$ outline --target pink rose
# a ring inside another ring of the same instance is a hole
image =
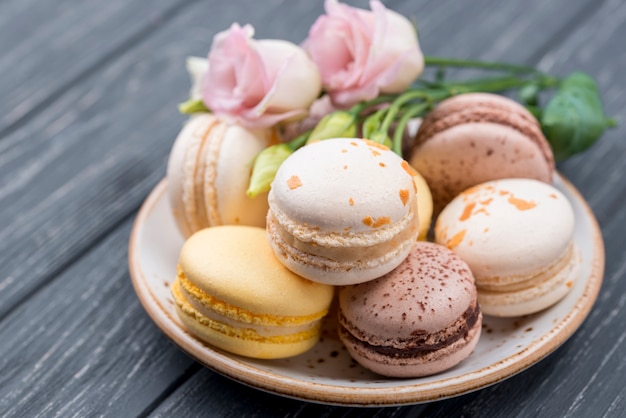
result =
[[[326,0],[325,5],[326,14],[319,17],[311,28],[307,39],[303,45],[320,69],[324,88],[329,93],[336,104],[345,107],[350,106],[360,101],[373,99],[382,93],[397,93],[404,90],[413,83],[422,72],[424,67],[424,58],[419,46],[417,34],[411,22],[401,15],[385,8],[383,4],[376,0],[370,2],[371,11],[351,7],[333,0]]]
[[[321,81],[319,71],[303,49],[292,43],[281,40],[256,40],[252,38],[254,31],[250,24],[242,27],[234,23],[229,30],[216,34],[208,58],[208,69],[203,78],[201,92],[204,103],[212,112],[230,122],[237,123],[250,128],[269,127],[281,121],[296,119],[306,116],[308,107],[321,93]]]

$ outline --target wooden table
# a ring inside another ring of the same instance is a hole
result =
[[[626,211],[623,206],[626,195],[626,117],[626,4],[621,0],[529,0],[524,2],[429,0],[389,0],[387,6],[417,20],[423,50],[430,55],[510,61],[535,66],[559,76],[577,69],[589,72],[598,80],[608,114],[620,118],[623,125],[606,133],[600,142],[585,153],[560,164],[558,168],[585,196],[601,225],[606,247],[606,269],[601,293],[591,313],[575,335],[541,363],[497,385],[456,398],[407,407],[363,409],[327,406],[278,397],[238,384],[198,364],[169,341],[147,316],[133,291],[127,265],[127,245],[133,221],[143,200],[164,175],[168,153],[183,120],[176,105],[187,98],[189,83],[183,60],[190,55],[206,55],[215,32],[226,29],[232,21],[254,24],[258,38],[284,38],[299,43],[322,8],[321,1],[288,1],[88,0],[4,0],[0,10],[0,416],[176,416],[454,416],[624,416],[626,412]]]

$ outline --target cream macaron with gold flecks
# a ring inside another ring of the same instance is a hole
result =
[[[482,311],[488,315],[508,317],[530,314],[540,311],[556,303],[569,292],[578,276],[580,268],[580,262],[574,239],[574,212],[568,199],[556,188],[540,181],[528,179],[503,179],[480,184],[465,191],[450,202],[438,217],[435,228],[435,241],[453,250],[469,265],[475,277]]]
[[[250,199],[246,194],[253,161],[258,153],[275,141],[274,131],[270,129],[257,129],[253,130],[221,121],[210,113],[200,113],[191,117],[177,137],[170,154],[167,170],[169,200],[178,229],[185,238],[204,228],[224,224],[259,226],[264,227],[267,210],[267,192]]]
[[[308,279],[322,283],[344,285],[368,281],[387,273],[401,263],[408,254],[419,234],[419,219],[417,211],[415,173],[408,163],[385,146],[368,140],[349,138],[336,138],[316,142],[301,148],[284,161],[277,173],[268,196],[269,208],[267,222],[268,237],[277,257],[287,268]]]

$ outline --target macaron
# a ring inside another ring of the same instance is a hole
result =
[[[424,176],[430,187],[433,195],[435,214],[439,213],[447,203],[463,190],[486,181],[507,178],[529,178],[551,183],[554,170],[554,160],[552,151],[535,117],[521,105],[503,96],[486,93],[469,93],[455,96],[442,102],[425,117],[416,134],[415,146],[408,159],[413,167]]]
[[[484,183],[466,190],[449,203],[439,216],[435,226],[435,241],[451,249],[467,262],[475,277],[479,295],[479,301],[484,314],[496,316],[511,317],[535,313],[555,304],[569,292],[578,276],[580,265],[578,253],[574,240],[574,212],[568,199],[555,187],[536,180],[526,179],[504,179]]]
[[[335,138],[312,143],[301,148],[287,158],[277,172],[268,195],[269,209],[267,217],[268,238],[280,262],[295,273],[313,281],[335,285],[353,284],[370,280],[383,275],[398,266],[407,255],[419,235],[419,220],[417,210],[415,173],[408,163],[385,146],[368,140],[349,138]]]
[[[170,154],[167,170],[169,200],[176,223],[181,234],[186,238],[195,232],[207,227],[219,225],[246,225],[264,227],[267,210],[267,193],[250,199],[246,194],[253,161],[256,155],[274,140],[274,131],[270,129],[249,130],[240,126],[227,124],[208,113],[199,113],[190,118],[177,137]]]
[[[445,247],[433,243],[420,241],[415,244],[410,253],[400,266],[384,276],[369,282],[340,288],[338,292],[339,308],[339,335],[351,356],[365,368],[384,376],[409,378],[435,374],[453,367],[468,357],[475,348],[481,334],[482,318],[473,276],[468,266],[461,258]]]
[[[431,226],[433,211],[433,201],[429,186],[424,178],[417,172],[415,172],[414,181],[417,188],[417,202],[419,218],[419,233],[418,240],[426,240]]]
[[[178,274],[172,286],[172,291],[178,315],[184,326],[199,339],[217,348],[240,355],[254,358],[269,359],[294,356],[306,351],[315,345],[319,338],[322,318],[327,314],[334,292],[334,287],[312,282],[295,275],[277,261],[269,245],[263,228],[231,225],[208,228],[195,233],[183,244],[178,263]]]

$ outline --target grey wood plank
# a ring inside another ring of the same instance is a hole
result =
[[[176,392],[177,402],[166,402],[149,416],[156,418],[201,416],[204,411],[213,411],[217,415],[227,417],[284,417],[288,416],[361,418],[362,417],[378,417],[391,416],[399,418],[404,417],[417,417],[426,405],[418,405],[401,408],[371,408],[331,407],[321,404],[303,402],[279,396],[248,387],[228,379],[207,369],[201,369],[196,373]],[[213,396],[210,391],[220,387],[220,394],[224,393],[227,396]]]
[[[74,417],[98,416],[127,417],[138,416],[155,398],[155,394],[166,392],[171,385],[196,369],[196,364],[172,344],[156,328],[140,305],[132,289],[127,266],[126,241],[129,235],[132,222],[128,219],[43,291],[39,292],[6,319],[0,328],[1,353],[0,364],[0,417],[34,417],[53,416]]]
[[[160,25],[166,17],[190,1],[184,0],[140,1],[106,1],[89,0],[77,2],[70,0],[10,0],[0,3],[0,79],[0,98],[0,134],[30,113],[45,106],[49,101],[60,94],[76,79],[98,68],[108,59],[128,47]]]

